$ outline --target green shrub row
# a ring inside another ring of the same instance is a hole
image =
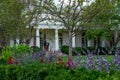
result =
[[[115,54],[115,50],[118,49],[120,49],[120,48],[113,48],[111,51],[111,53],[110,53],[110,49],[109,49],[106,47],[98,47],[97,49],[93,47],[85,47],[87,48],[81,47],[76,47],[74,48],[73,49],[73,55],[77,55],[79,53],[83,55],[84,55],[88,54],[87,50],[91,51],[89,52],[95,52],[93,54],[105,55],[106,54],[112,54],[113,56]],[[63,45],[61,48],[61,52],[66,53],[64,54],[68,54],[69,50],[69,47],[67,45]]]
[[[31,46],[32,53],[39,52],[43,49],[36,46]]]
[[[94,70],[88,70],[84,68],[72,69],[68,69],[63,66],[64,65],[56,64],[37,64],[33,63],[35,64],[23,65],[0,65],[0,80],[120,80],[120,71],[112,71],[109,73],[101,72]]]

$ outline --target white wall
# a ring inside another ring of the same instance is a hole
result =
[[[30,45],[30,46],[34,46],[34,38],[31,38]]]
[[[81,35],[80,33],[74,37],[76,37],[76,47],[81,47],[82,46],[82,42]]]
[[[49,44],[49,49],[55,50],[53,49],[55,49],[54,45],[55,47],[54,41],[55,43],[54,38],[54,30],[47,30],[46,33],[46,40]]]
[[[70,42],[67,40],[69,40],[68,33],[66,32],[61,33],[63,34],[63,45],[69,45],[65,43],[68,42],[66,43]]]

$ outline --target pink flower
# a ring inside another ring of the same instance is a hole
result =
[[[74,62],[73,61],[72,57],[68,56],[68,60],[66,64],[66,67],[71,68],[76,68],[76,66]]]

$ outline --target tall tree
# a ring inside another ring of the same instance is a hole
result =
[[[24,7],[22,3],[21,4],[20,0],[1,0],[0,5],[0,18],[1,16],[0,21],[0,32],[2,33],[0,33],[2,41],[4,41],[6,43],[9,39],[9,37],[13,37],[14,36],[15,37],[19,35],[20,35],[20,33],[21,31],[19,30],[23,29],[23,31],[25,27],[24,26],[24,21],[23,23],[21,13]],[[3,44],[4,46],[4,43]]]
[[[109,41],[111,41],[113,37],[110,36],[114,36],[114,34],[110,32],[114,31],[112,30],[114,29],[115,31],[118,30],[118,25],[117,27],[115,26],[119,24],[119,16],[120,13],[119,12],[118,8],[119,2],[118,0],[96,0],[95,3],[96,5],[101,3],[103,6],[98,7],[102,9],[102,10],[99,14],[94,17],[87,25],[90,25],[89,30],[87,32],[87,37],[90,38],[96,38],[100,37]],[[117,36],[117,39],[116,39],[114,43],[113,41],[113,45],[116,46],[119,40],[120,36]],[[95,35],[91,37],[90,35]],[[118,15],[117,13],[118,13],[119,13]],[[103,5],[104,4],[106,5]]]
[[[40,18],[43,9],[41,8],[43,7],[39,7],[39,8],[34,6],[34,5],[38,5],[41,6],[41,2],[43,1],[29,0],[1,0],[0,3],[0,18],[1,16],[0,23],[0,32],[2,33],[0,33],[2,41],[6,41],[9,40],[8,37],[18,38],[25,39],[25,42],[29,43],[33,33],[33,27],[38,25],[38,21],[39,23],[41,19],[41,16]]]
[[[115,0],[114,3],[114,10],[113,14],[111,18],[111,21],[112,29],[113,27],[116,33],[115,36],[116,34],[114,45],[116,48],[120,41],[120,4],[119,0]]]
[[[51,15],[52,16],[52,20],[54,20],[61,23],[66,29],[68,31],[69,35],[69,56],[72,56],[72,37],[76,35],[72,34],[76,31],[74,30],[80,30],[81,28],[85,28],[85,24],[87,23],[98,14],[101,10],[101,8],[97,9],[99,8],[95,8],[101,6],[101,4],[95,5],[91,5],[91,4],[95,3],[90,0],[59,0],[59,1],[56,5],[55,2],[52,0],[46,0],[44,3],[46,11],[46,13]]]

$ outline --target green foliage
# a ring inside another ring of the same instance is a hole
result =
[[[9,46],[7,46],[2,49],[2,53],[0,57],[1,64],[2,63],[6,63],[9,57],[13,57],[11,58],[17,57],[15,58],[19,57],[24,54],[24,55],[28,55],[30,52],[30,47],[27,45],[17,45],[19,46],[14,45],[12,48]]]
[[[41,15],[43,11],[42,12],[43,8],[41,7],[39,7],[39,8],[33,5],[37,5],[36,4],[40,6],[42,1],[38,0],[40,1],[32,0],[28,1],[20,0],[0,0],[0,37],[1,41],[7,42],[8,40],[8,38],[12,38],[15,39],[19,37],[22,41],[24,38],[27,39],[24,37],[30,38],[31,38],[31,37],[33,34],[33,26],[37,26],[38,22],[43,21],[43,18],[40,18]],[[40,21],[34,21],[34,22],[33,24],[33,20],[35,20],[36,19]],[[34,6],[33,7],[31,10],[30,6]],[[26,26],[29,26],[29,28],[26,28]]]
[[[33,53],[38,52],[39,52],[43,49],[36,46],[32,46],[31,48],[33,52]]]
[[[81,51],[83,51],[81,47],[77,47],[73,48],[73,52],[72,50],[73,55],[77,55],[77,53],[84,53]],[[68,54],[69,48],[67,45],[63,45],[61,48],[61,52],[65,54]]]
[[[4,48],[0,47],[0,56],[2,52],[2,49]]]
[[[114,80],[112,79],[118,80],[120,79],[119,77],[120,71],[117,71],[113,73],[111,71],[110,73],[100,72],[96,70],[88,70],[84,68],[72,69],[67,69],[63,66],[58,64],[37,64],[33,63],[35,64],[23,65],[0,65],[0,79],[3,80],[24,80],[22,79],[27,80]]]
[[[55,76],[51,75],[48,76],[44,79],[47,80],[57,80],[57,78]]]
[[[85,37],[89,39],[98,39],[98,37],[100,37],[104,39],[111,39],[111,36],[110,31],[107,30],[103,28],[98,28],[100,29],[91,29],[86,31]],[[92,36],[91,37],[91,35],[92,35]]]
[[[7,46],[2,49],[2,53],[0,57],[0,61],[5,62],[7,62],[8,57],[12,57],[13,55],[12,56],[12,51],[10,46]]]
[[[67,45],[63,45],[61,48],[61,52],[66,53],[64,54],[68,54],[69,50],[69,47]]]
[[[82,48],[80,47],[76,47],[72,50],[77,52],[78,52],[78,53],[82,51]]]
[[[30,49],[29,45],[25,45],[21,44],[16,46],[15,44],[11,49],[11,50],[13,53],[14,54],[24,54],[22,53],[29,54],[30,53]]]
[[[23,17],[24,18],[22,14],[23,8],[25,8],[23,4],[23,3],[20,2],[20,0],[2,0],[0,4],[0,15],[1,19],[0,20],[0,37],[2,41],[7,41],[8,40],[8,36],[10,36],[14,38],[17,36],[18,38],[18,35],[22,35],[23,37],[23,33],[21,33],[25,31],[23,30],[26,30],[26,27],[24,23],[26,21],[23,21]]]
[[[82,55],[86,55],[88,53],[87,50],[89,50],[91,52],[95,51],[95,48],[93,47],[85,47],[87,48],[80,47],[77,47],[73,48],[73,53],[72,51],[73,55],[77,55],[78,53]],[[106,48],[108,47],[98,47],[97,50],[99,49],[99,54],[101,55],[109,54],[108,51],[109,53],[109,49]],[[61,51],[66,54],[68,54],[68,46],[65,45],[61,47]],[[115,50],[117,49],[113,49],[112,54],[111,52],[112,55],[115,54]],[[94,54],[98,54],[97,52]]]

